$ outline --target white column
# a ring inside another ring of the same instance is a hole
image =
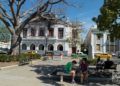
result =
[[[95,49],[94,51],[96,44],[95,46],[94,39],[94,35],[95,34],[91,33],[91,49],[92,47],[91,52],[93,60],[95,57],[94,58]]]
[[[103,35],[103,53],[106,53],[106,44],[107,38],[107,34],[106,31]]]
[[[37,47],[34,49],[38,51],[39,50],[39,46],[35,46]]]
[[[28,45],[27,48],[27,50],[30,50],[30,45]]]
[[[55,43],[54,46],[54,51],[57,51],[57,43]]]
[[[36,26],[35,30],[36,28],[36,37],[40,36],[39,35],[39,26]]]
[[[30,37],[31,35],[31,28],[28,28],[27,31],[27,37]]]
[[[54,38],[58,39],[58,29],[55,25],[54,28]]]

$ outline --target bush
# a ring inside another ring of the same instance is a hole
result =
[[[24,53],[28,58],[33,59],[40,59],[41,57],[42,56],[32,51],[30,51],[25,53]]]
[[[12,60],[10,55],[4,54],[0,54],[0,62],[10,62]]]
[[[27,55],[23,53],[19,55],[16,57],[17,62],[18,60],[19,62],[24,60],[29,59]]]
[[[41,55],[40,55],[36,53],[36,54],[33,55],[33,59],[41,59]]]
[[[89,59],[88,60],[89,65],[95,65],[96,64],[96,60],[98,59],[91,59],[93,58]]]
[[[36,59],[40,59],[41,57],[41,55],[34,53],[36,54],[31,55],[31,56],[25,53],[21,53],[20,55],[15,55],[17,56],[12,55],[2,54],[0,54],[0,62],[5,62],[18,61],[25,60]]]

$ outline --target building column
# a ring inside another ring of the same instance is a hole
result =
[[[27,50],[30,50],[30,45],[27,45]]]
[[[91,46],[91,52],[90,50],[92,58],[94,59],[96,57],[94,56],[95,50],[94,39],[94,35],[95,34],[91,33],[91,44],[92,48]]]
[[[27,37],[30,37],[31,35],[31,29],[30,27],[27,31]]]
[[[35,29],[36,29],[36,35],[34,36],[38,37],[39,35],[39,27],[37,25]]]
[[[57,51],[57,45],[59,44],[55,43],[54,46],[54,51]]]
[[[39,49],[39,45],[38,44],[35,48],[35,52],[38,53]]]
[[[106,45],[107,47],[106,43],[107,39],[107,34],[106,31],[103,35],[103,53],[106,53]]]
[[[54,26],[54,38],[58,39],[58,28]]]

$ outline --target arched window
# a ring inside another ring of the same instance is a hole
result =
[[[40,44],[39,46],[39,50],[44,50],[44,45]]]
[[[62,51],[63,51],[63,47],[60,43],[57,48],[57,50]]]
[[[27,48],[26,44],[22,44],[22,50],[27,50]]]
[[[51,44],[48,45],[48,50],[53,51],[54,49],[53,45]]]
[[[30,50],[35,50],[35,45],[33,44],[30,45]]]

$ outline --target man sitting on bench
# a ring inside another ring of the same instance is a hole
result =
[[[108,59],[104,62],[104,69],[108,69],[106,70],[111,69],[112,65],[114,64],[113,61],[110,61],[110,58],[106,58]]]
[[[72,62],[68,62],[65,66],[65,73],[69,73],[68,74],[70,73],[72,78],[72,83],[75,83],[75,80],[74,80],[76,73],[76,69],[75,64],[77,64],[77,63],[74,59]]]

